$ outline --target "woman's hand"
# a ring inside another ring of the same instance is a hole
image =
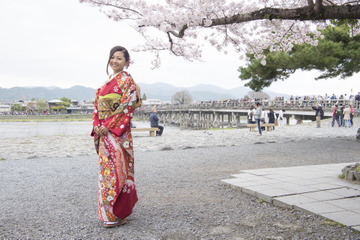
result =
[[[97,126],[95,126],[94,129],[94,131],[96,135],[100,135],[99,131],[99,127]]]
[[[101,126],[98,130],[99,131],[99,135],[102,136],[104,136],[108,134],[109,130],[109,128],[108,130],[105,126]]]

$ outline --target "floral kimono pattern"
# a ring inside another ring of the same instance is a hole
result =
[[[95,147],[99,157],[99,180],[98,203],[98,216],[100,221],[107,222],[116,222],[130,215],[134,206],[138,200],[134,180],[134,167],[133,144],[130,125],[130,121],[133,116],[135,108],[141,105],[140,91],[131,76],[125,72],[120,72],[110,78],[110,81],[97,90],[93,115],[93,127],[98,126],[105,126],[110,132],[105,136],[97,136],[93,130],[91,135],[94,137]]]

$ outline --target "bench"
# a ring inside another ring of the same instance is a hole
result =
[[[271,131],[273,127],[277,126],[274,124],[276,123],[262,123],[261,122],[260,127],[266,127],[267,132],[268,131]],[[253,124],[247,124],[247,128],[248,126],[252,132],[255,132],[255,128],[257,128],[257,124],[255,123]]]
[[[151,137],[152,136],[156,136],[155,132],[160,130],[157,128],[131,128],[131,132],[138,132],[145,131],[149,131]]]

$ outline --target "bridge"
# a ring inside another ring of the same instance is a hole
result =
[[[249,108],[255,103],[249,102],[223,102],[213,101],[211,102],[206,102],[184,106],[170,105],[160,106],[156,107],[160,123],[167,125],[175,125],[183,128],[200,129],[218,128],[227,127],[238,128],[245,127],[247,123],[247,119]],[[285,102],[265,101],[267,102],[262,102],[263,110],[268,111],[271,107],[278,117],[279,109],[285,109],[284,115],[287,125],[291,122],[296,122],[296,124],[300,124],[305,120],[315,121],[315,112],[311,107],[318,102],[303,101],[300,103],[299,101]],[[324,111],[324,118],[331,118],[332,116],[334,104],[353,104],[356,115],[360,115],[359,102],[350,102],[350,100],[344,100],[340,103],[335,103],[330,101],[321,103]],[[152,107],[143,107],[136,111],[136,115],[140,120],[147,121],[149,120],[149,116],[152,111]]]

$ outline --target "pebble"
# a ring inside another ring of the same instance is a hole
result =
[[[261,203],[254,197],[231,187],[221,184],[221,180],[244,169],[249,169],[346,162],[357,159],[360,154],[359,142],[355,142],[356,127],[348,129],[329,126],[330,121],[324,120],[321,128],[317,129],[314,123],[292,126],[265,133],[260,137],[246,129],[224,130],[207,130],[210,134],[204,134],[204,130],[184,130],[166,126],[163,137],[149,137],[147,133],[134,133],[135,165],[135,178],[139,199],[127,225],[111,229],[103,229],[97,218],[97,158],[91,137],[87,134],[46,136],[39,136],[35,138],[4,138],[0,140],[1,151],[0,172],[2,178],[0,182],[1,196],[0,235],[2,239],[146,239],[313,239],[359,239],[360,235],[349,228],[326,223],[322,217],[294,210],[283,209],[267,203]],[[359,127],[359,122],[356,118],[355,124]],[[28,156],[37,156],[29,160]]]

